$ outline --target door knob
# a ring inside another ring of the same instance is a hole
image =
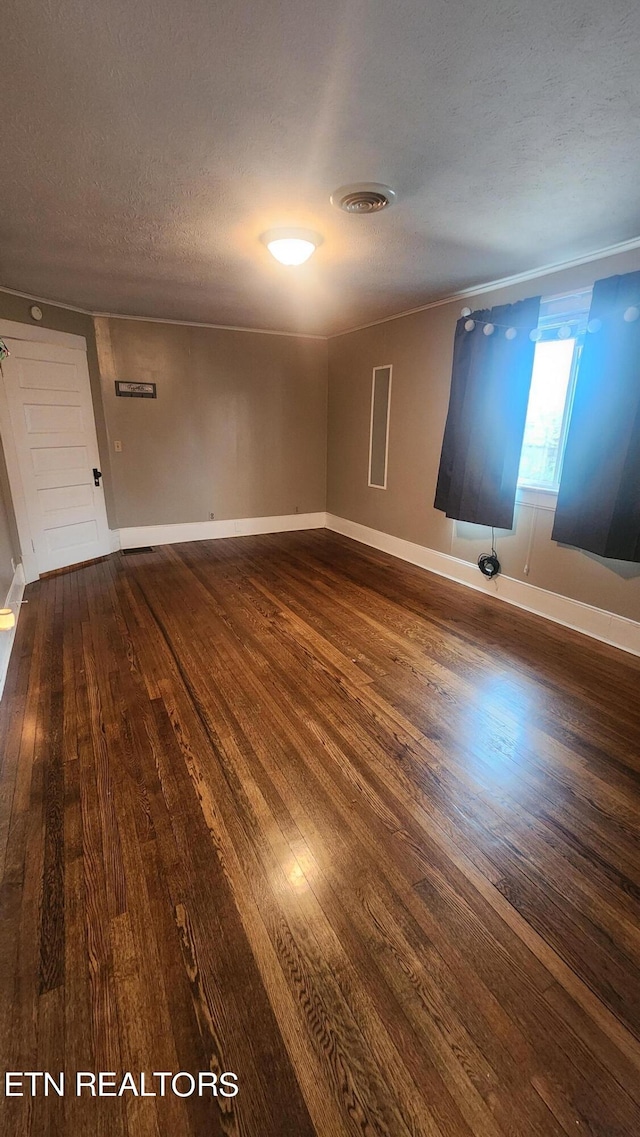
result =
[[[94,467],[93,469],[94,485],[98,488],[100,485],[100,481],[102,474],[99,469]]]

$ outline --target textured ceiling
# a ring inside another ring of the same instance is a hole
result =
[[[9,0],[3,9],[0,162],[0,285],[94,310],[247,326],[325,333],[376,319],[470,285],[571,258],[640,234],[640,4],[633,0],[383,0],[47,0]],[[281,224],[312,227],[324,234],[324,243],[306,267],[290,270],[276,264],[258,240],[261,231]],[[398,205],[377,217],[344,216],[329,205],[329,195],[337,186],[357,180],[386,182],[398,191]]]

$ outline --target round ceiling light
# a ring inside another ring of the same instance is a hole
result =
[[[396,199],[396,192],[388,186],[378,183],[362,183],[343,186],[337,189],[330,197],[331,204],[347,213],[358,214],[366,214],[377,213],[393,204]]]
[[[277,261],[288,266],[296,266],[305,263],[322,242],[322,238],[319,234],[309,230],[284,228],[270,230],[262,234],[260,239],[266,246]]]

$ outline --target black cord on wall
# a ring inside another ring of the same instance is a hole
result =
[[[495,547],[495,534],[493,525],[491,529],[492,539],[492,546],[490,554],[482,554],[478,559],[478,566],[482,574],[486,577],[490,579],[500,574],[501,567]]]

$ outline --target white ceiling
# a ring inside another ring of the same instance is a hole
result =
[[[365,323],[467,286],[581,255],[640,235],[640,4],[632,0],[265,0],[10,0],[3,10],[1,77],[3,108],[0,142],[0,285],[99,311],[322,333]],[[276,264],[258,240],[261,231],[281,224],[312,227],[324,234],[324,243],[306,266],[292,270]],[[357,180],[386,182],[398,191],[398,205],[375,218],[343,215],[328,204],[337,186]]]

